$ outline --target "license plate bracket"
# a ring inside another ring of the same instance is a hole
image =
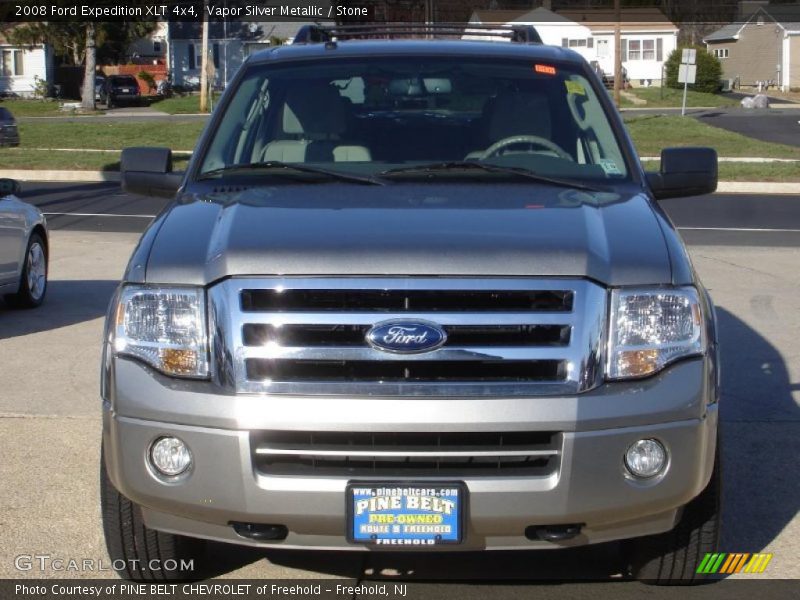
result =
[[[467,501],[467,490],[464,482],[361,482],[353,481],[348,483],[345,494],[347,522],[346,536],[349,542],[403,550],[462,543]]]

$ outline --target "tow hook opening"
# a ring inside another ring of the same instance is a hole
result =
[[[554,542],[562,541],[571,539],[580,534],[583,524],[566,524],[562,525],[529,526],[525,530],[525,535],[527,539],[536,541],[540,540]]]
[[[259,541],[272,540],[282,540],[286,538],[288,534],[288,530],[286,526],[280,525],[236,522],[231,522],[230,524],[238,535],[242,537]]]

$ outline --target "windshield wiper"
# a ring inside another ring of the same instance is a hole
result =
[[[533,180],[539,182],[557,186],[596,192],[608,191],[599,186],[593,186],[569,180],[540,175],[525,168],[513,167],[506,167],[478,162],[468,161],[451,161],[449,162],[433,163],[392,169],[379,173],[379,177],[390,177],[397,175],[420,173],[432,173],[463,170],[477,170],[492,173],[511,175]]]
[[[306,165],[293,164],[276,161],[263,161],[261,162],[235,164],[212,170],[201,174],[197,180],[203,180],[237,171],[277,171],[289,174],[301,175],[306,174],[320,175],[327,178],[354,183],[370,185],[386,185],[376,178],[344,173]]]

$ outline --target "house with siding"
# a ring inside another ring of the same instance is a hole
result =
[[[231,80],[249,55],[269,47],[278,40],[292,40],[299,29],[306,23],[296,22],[243,22],[233,21],[227,22],[215,21],[209,23],[209,37],[208,46],[210,58],[214,67],[213,87],[224,88]],[[191,87],[199,85],[202,54],[201,24],[192,22],[169,22],[167,57],[167,65],[171,75],[173,85]]]
[[[722,65],[724,78],[741,87],[756,87],[760,84],[777,86],[784,90],[800,88],[800,6],[767,4],[759,7],[747,17],[724,26],[703,39],[708,51],[718,57]]]
[[[0,28],[0,96],[10,96],[33,97],[37,78],[47,81],[52,83],[53,69],[53,52],[51,47],[46,44],[16,45],[9,40],[10,27]]]
[[[567,47],[579,53],[589,62],[596,61],[605,73],[613,73],[615,57],[614,32],[616,17],[613,9],[598,9],[594,8],[561,10],[552,11],[544,7],[531,10],[475,10],[468,23],[502,25],[534,25],[545,43]],[[621,48],[622,65],[626,70],[630,83],[635,86],[661,85],[664,74],[663,67],[669,55],[677,46],[679,28],[666,17],[658,8],[626,8],[621,10]]]

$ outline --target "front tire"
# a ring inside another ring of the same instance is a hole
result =
[[[102,451],[101,453],[100,480],[102,520],[107,550],[112,562],[112,567],[122,579],[138,581],[154,581],[195,580],[204,579],[207,568],[205,563],[206,541],[149,529],[144,523],[140,507],[118,492],[108,476]],[[190,562],[193,566],[187,569],[181,567]]]
[[[48,261],[46,242],[40,233],[34,232],[28,239],[18,292],[5,296],[6,301],[12,306],[19,308],[34,308],[40,306],[44,300],[47,289]]]
[[[647,583],[659,585],[693,585],[704,581],[704,575],[695,572],[706,554],[718,552],[721,528],[721,483],[720,446],[717,445],[714,469],[710,481],[702,493],[685,506],[680,520],[673,530],[657,535],[635,538],[624,543],[623,548],[629,563],[630,571],[632,576]]]

